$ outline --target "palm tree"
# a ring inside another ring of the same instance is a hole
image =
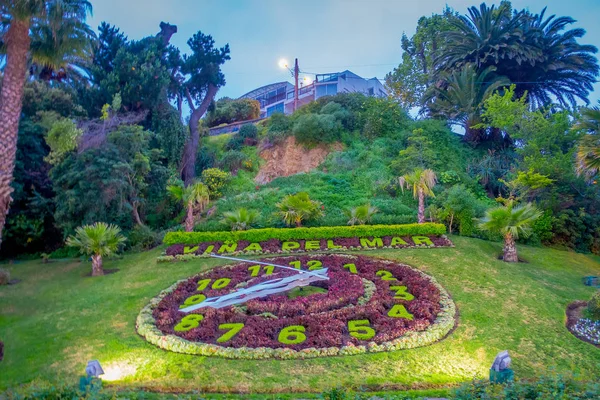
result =
[[[482,130],[475,126],[481,123],[481,114],[484,102],[489,97],[499,88],[510,85],[510,81],[506,77],[494,75],[496,68],[492,66],[484,69],[479,73],[473,64],[468,64],[460,69],[441,76],[441,81],[426,91],[424,101],[428,106],[429,113],[434,116],[443,116],[455,124],[462,126],[465,130],[465,141],[476,143],[482,139]]]
[[[258,212],[254,210],[249,210],[245,208],[240,208],[233,212],[224,212],[223,215],[224,216],[223,221],[229,225],[232,231],[245,230],[249,228],[255,222],[258,217]]]
[[[27,62],[31,44],[30,32],[35,30],[37,26],[48,23],[48,12],[55,4],[57,12],[52,15],[57,22],[64,14],[57,11],[61,10],[71,16],[77,15],[82,21],[91,7],[90,2],[83,0],[0,0],[0,13],[3,23],[0,29],[0,37],[3,51],[6,55],[2,85],[0,92],[0,141],[3,145],[0,149],[0,245],[2,237],[2,233],[11,200],[12,189],[11,185],[15,163],[18,127],[22,106],[22,99],[27,69]]]
[[[483,230],[501,234],[504,239],[503,260],[507,262],[518,262],[518,258],[515,240],[519,238],[519,234],[525,237],[530,236],[532,223],[541,215],[540,211],[530,203],[518,207],[514,207],[513,202],[509,201],[506,205],[487,210],[484,218],[479,220],[479,227]]]
[[[379,210],[375,207],[374,207],[369,204],[366,204],[361,206],[355,207],[345,213],[349,218],[348,225],[353,225],[357,224],[362,225],[366,224],[370,222],[374,214],[376,214]]]
[[[302,222],[323,216],[322,206],[320,202],[311,200],[307,192],[301,192],[294,195],[288,195],[279,203],[275,205],[280,209],[278,213],[287,225],[291,225],[295,224],[298,227],[302,226]]]
[[[576,169],[579,176],[583,175],[590,179],[599,174],[600,174],[600,101],[598,101],[599,106],[582,109],[580,118],[573,128],[588,132],[581,140],[578,147],[576,155]]]
[[[182,181],[180,184],[172,185],[167,186],[167,189],[175,199],[182,201],[186,209],[185,228],[186,232],[190,232],[193,231],[196,213],[201,213],[208,204],[209,202],[209,191],[206,185],[200,182],[193,183],[184,188]]]
[[[77,228],[75,236],[70,236],[67,240],[66,244],[71,247],[77,247],[82,254],[91,255],[92,259],[92,276],[99,276],[104,274],[102,257],[109,256],[115,253],[126,239],[121,233],[120,227],[114,225],[110,225],[103,222],[98,222],[92,225],[85,225]]]
[[[414,197],[418,200],[418,223],[425,223],[425,197],[436,197],[432,189],[437,184],[437,178],[435,172],[430,169],[415,169],[413,173],[404,175],[398,179],[399,184],[402,190],[405,188],[409,189],[412,187]]]

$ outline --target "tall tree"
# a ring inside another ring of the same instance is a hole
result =
[[[13,177],[17,144],[18,127],[22,106],[22,99],[27,69],[27,60],[31,44],[31,30],[37,26],[48,24],[48,8],[55,3],[69,5],[58,9],[63,11],[52,17],[56,20],[65,15],[75,15],[84,20],[91,7],[89,2],[82,0],[63,1],[59,0],[50,1],[38,0],[0,0],[0,11],[4,24],[1,38],[6,54],[6,59],[2,87],[0,91],[0,234],[0,245],[2,238],[2,232],[11,200],[11,184]]]
[[[415,169],[413,173],[402,176],[398,179],[399,184],[402,190],[405,188],[412,189],[414,197],[418,200],[418,223],[425,223],[425,197],[434,197],[433,187],[437,184],[437,178],[434,171],[430,169]]]
[[[202,212],[209,202],[209,190],[202,182],[196,182],[185,187],[181,184],[171,185],[167,186],[167,191],[176,199],[182,202],[185,208],[186,213],[185,224],[185,228],[186,232],[191,232],[193,230],[197,214]]]
[[[492,66],[485,68],[478,73],[476,67],[470,63],[448,74],[444,74],[440,77],[441,82],[429,88],[423,98],[428,107],[428,112],[433,116],[443,116],[453,123],[462,126],[465,130],[464,140],[475,144],[484,139],[484,130],[477,126],[481,121],[481,114],[485,100],[489,98],[497,89],[510,84],[509,79],[494,74],[496,68]]]
[[[582,137],[577,149],[576,158],[576,165],[577,173],[591,179],[600,173],[600,106],[587,108],[582,110],[578,123],[573,128],[578,129],[585,130],[588,134]]]
[[[194,180],[195,172],[196,155],[198,148],[200,135],[199,124],[201,117],[205,114],[213,100],[219,88],[225,84],[225,78],[220,68],[230,57],[230,50],[228,44],[220,48],[215,48],[215,42],[212,37],[197,31],[187,42],[191,50],[191,54],[172,58],[173,68],[179,69],[178,78],[180,85],[178,89],[184,96],[191,111],[189,122],[189,136],[184,151],[181,167],[183,179],[186,185],[190,184]]]

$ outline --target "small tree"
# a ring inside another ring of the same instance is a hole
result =
[[[353,208],[345,213],[349,218],[348,225],[355,225],[357,224],[362,225],[366,224],[370,222],[374,214],[376,214],[379,210],[375,207],[374,207],[369,204],[366,204]]]
[[[432,189],[437,184],[437,178],[435,172],[430,169],[415,169],[413,173],[404,175],[398,179],[399,184],[402,190],[405,188],[409,189],[412,187],[414,197],[418,200],[418,223],[425,223],[425,197],[436,197]]]
[[[227,212],[223,213],[223,222],[229,225],[232,231],[245,230],[251,227],[253,223],[257,220],[258,216],[258,212],[254,210],[249,210],[245,208],[240,208],[233,212]]]
[[[77,228],[75,236],[70,236],[67,240],[66,244],[71,247],[77,247],[82,254],[91,255],[92,259],[92,276],[99,276],[104,274],[102,257],[109,256],[115,253],[126,239],[121,233],[120,227],[102,222],[98,222],[92,225],[85,225]]]
[[[494,233],[498,233],[502,235],[504,239],[503,260],[507,262],[518,262],[518,256],[515,241],[521,235],[527,238],[531,233],[531,227],[534,221],[540,217],[541,213],[537,208],[530,203],[520,206],[515,207],[513,201],[507,201],[505,205],[487,210],[484,218],[479,220],[479,225],[480,229]]]
[[[193,231],[195,219],[195,215],[202,212],[209,202],[209,191],[206,185],[199,182],[193,183],[186,187],[184,187],[183,182],[176,184],[167,186],[167,189],[174,198],[182,202],[186,209],[185,228],[186,232],[190,232]]]
[[[304,192],[301,192],[294,195],[287,195],[282,201],[276,205],[279,210],[278,214],[288,226],[294,224],[298,227],[302,226],[302,222],[322,217],[324,214],[321,208],[321,202],[310,200],[308,193]]]

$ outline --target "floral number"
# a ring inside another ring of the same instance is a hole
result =
[[[218,279],[213,283],[212,288],[215,289],[222,289],[228,286],[231,280],[230,278],[220,278],[222,279]]]
[[[249,266],[248,270],[251,271],[251,277],[257,277],[260,271],[261,266],[259,265],[255,265],[250,267]],[[270,265],[263,267],[265,274],[265,275],[269,275],[273,274],[274,270],[274,266]]]
[[[199,323],[204,319],[203,315],[197,314],[190,314],[183,317],[181,321],[174,327],[174,331],[181,332],[185,332],[195,328],[199,326]]]
[[[348,269],[350,273],[355,274],[357,274],[357,269],[355,264],[349,263],[351,264],[346,264],[342,267]]]
[[[285,344],[300,344],[306,340],[306,335],[304,334],[305,330],[304,326],[297,325],[293,325],[285,328],[280,331],[278,338],[278,342]]]
[[[374,337],[376,333],[374,329],[369,326],[370,324],[369,320],[355,320],[351,321],[348,321],[348,329],[351,336],[357,339],[362,340],[366,340],[370,339]]]
[[[183,305],[180,306],[180,308],[185,308],[185,307],[198,304],[206,300],[206,296],[202,294],[197,294],[199,295],[194,295],[189,297],[185,300]]]
[[[413,315],[408,312],[404,306],[405,305],[397,304],[392,307],[388,313],[389,318],[390,317],[397,318],[402,318],[410,320],[413,320]]]
[[[392,273],[386,270],[380,270],[376,272],[377,277],[378,276],[381,277],[382,280],[387,281],[395,280],[397,279],[393,277]]]
[[[296,269],[301,269],[301,262],[299,261],[292,261],[288,263],[290,264],[289,265]]]
[[[211,279],[204,279],[199,281],[198,280],[198,284],[197,291],[201,291],[207,288],[207,287],[211,281]]]
[[[322,267],[322,263],[321,261],[313,260],[309,260],[307,264],[309,268],[307,269],[310,270],[314,270],[321,269]]]
[[[234,337],[244,326],[244,324],[242,323],[226,323],[228,324],[223,324],[219,325],[218,329],[223,330],[229,330],[215,341],[219,343],[223,343],[228,341]]]
[[[395,291],[394,299],[400,299],[409,301],[414,299],[414,295],[410,293],[406,292],[407,288],[406,286],[390,286],[390,290]]]

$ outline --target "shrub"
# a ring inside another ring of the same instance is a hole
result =
[[[588,303],[588,310],[592,318],[599,320],[600,320],[600,290],[598,290],[591,298],[589,302]]]
[[[355,207],[345,213],[349,218],[348,225],[363,225],[371,222],[372,218],[379,210],[375,207],[374,207],[369,204],[366,204],[361,206]]]
[[[337,120],[335,115],[329,114],[307,114],[305,115],[301,115],[296,121],[292,130],[294,135],[299,142],[307,144],[326,143],[330,143],[337,140],[342,127],[340,122]]]
[[[128,237],[128,243],[132,249],[140,251],[143,250],[148,250],[153,248],[159,245],[161,241],[161,236],[146,225],[137,225],[129,232]]]
[[[245,139],[242,137],[238,135],[232,135],[228,141],[225,145],[225,150],[232,151],[234,151],[241,150],[244,145]]]
[[[294,224],[298,227],[301,227],[303,221],[313,220],[323,216],[322,205],[321,203],[310,199],[309,194],[305,192],[301,192],[294,195],[287,195],[282,201],[276,205],[279,210],[278,214],[288,226]]]
[[[345,226],[319,227],[309,228],[305,227],[297,228],[276,228],[254,229],[245,231],[195,232],[169,232],[165,235],[164,244],[171,245],[178,244],[195,245],[205,242],[246,240],[252,242],[258,242],[276,239],[283,241],[287,240],[316,239],[326,239],[360,237],[406,236],[419,235],[442,235],[446,232],[446,228],[443,224],[426,223],[422,224],[386,225],[367,225]]]
[[[230,179],[230,174],[217,168],[210,168],[202,171],[202,180],[204,184],[208,187],[211,199],[214,199],[222,196],[222,191]]]
[[[223,222],[229,225],[232,231],[245,230],[251,227],[254,222],[255,222],[259,215],[257,211],[253,210],[249,210],[245,208],[241,208],[233,212],[227,212],[223,213]]]
[[[244,140],[249,139],[257,139],[258,135],[258,131],[257,127],[253,124],[246,124],[241,127],[238,133],[238,136]]]
[[[10,274],[8,270],[0,268],[0,285],[8,285],[10,281]]]
[[[248,165],[249,157],[241,151],[231,150],[224,154],[224,155],[220,162],[221,167],[228,170],[233,174],[236,175],[238,170],[246,167],[247,165],[252,166],[251,161]]]

